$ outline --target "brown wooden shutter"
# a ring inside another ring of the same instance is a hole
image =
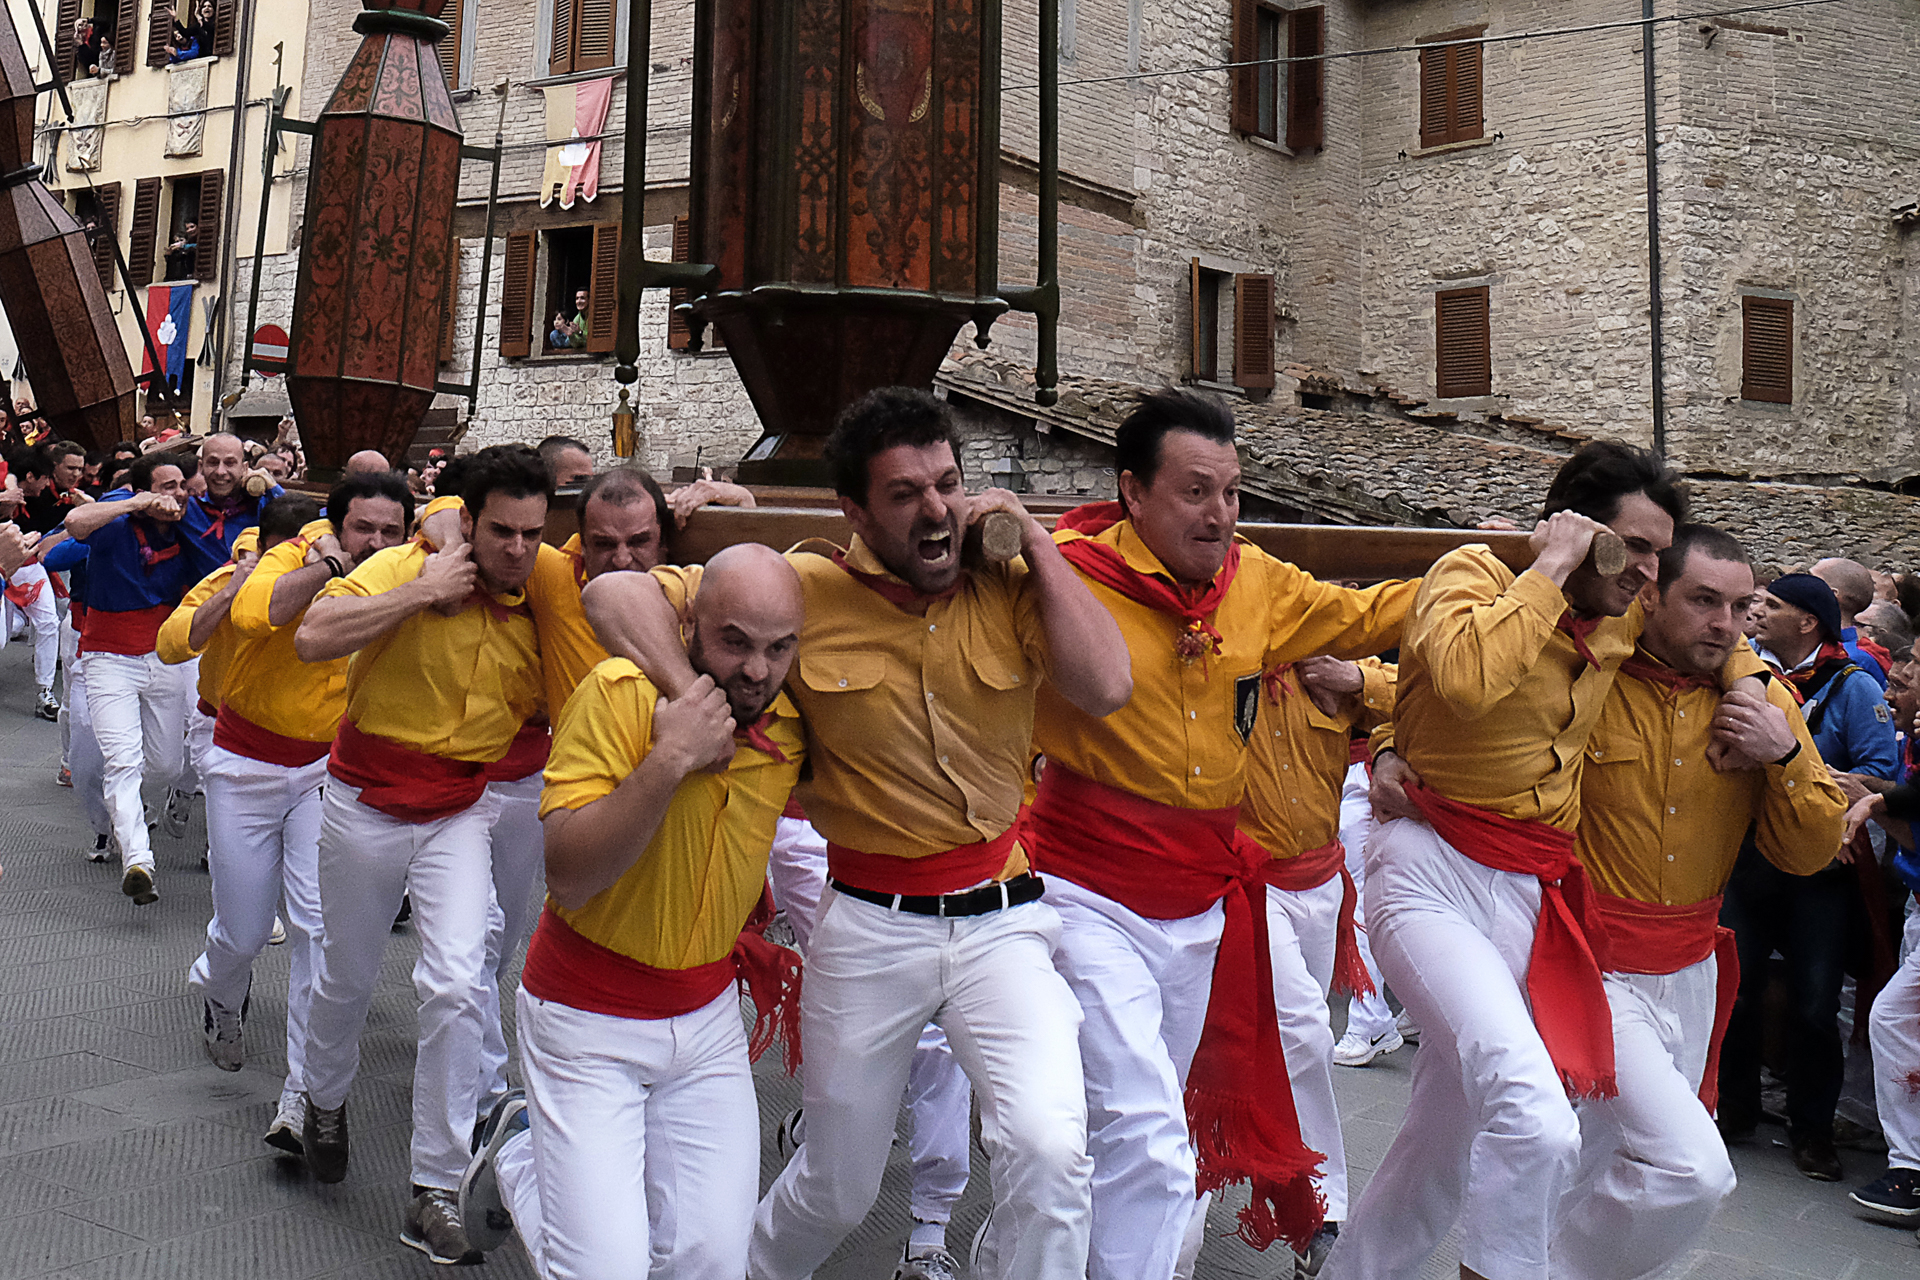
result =
[[[589,291],[587,352],[592,353],[609,353],[614,350],[618,316],[618,269],[620,242],[620,225],[615,223],[593,225]]]
[[[572,0],[575,7],[575,29],[573,70],[578,72],[612,67],[615,62],[616,0]]]
[[[531,231],[511,232],[506,238],[501,304],[500,355],[509,357],[530,355],[535,279],[536,233]]]
[[[1237,64],[1230,72],[1231,101],[1230,110],[1230,126],[1237,132],[1252,134],[1259,131],[1259,66]],[[1249,63],[1258,58],[1258,0],[1233,0],[1230,60],[1236,64]]]
[[[1235,278],[1234,323],[1234,383],[1243,388],[1273,388],[1275,384],[1274,340],[1275,334],[1275,277],[1270,274],[1237,274]]]
[[[1191,321],[1190,336],[1190,376],[1196,380],[1211,380],[1215,371],[1203,368],[1204,332],[1202,313],[1202,268],[1198,257],[1190,258],[1189,285],[1189,308]]]
[[[95,184],[93,189],[99,212],[99,228],[92,247],[93,260],[103,291],[110,291],[114,288],[115,260],[114,249],[118,234],[118,221],[122,190],[122,183]]]
[[[114,54],[114,70],[121,75],[129,75],[134,71],[139,32],[138,11],[136,0],[120,0],[116,16],[116,28],[113,36]]]
[[[1444,47],[1429,47],[1419,53],[1420,79],[1420,144],[1423,148],[1440,145],[1447,139],[1450,123],[1448,108],[1449,101],[1448,82],[1449,53]]]
[[[1452,60],[1449,141],[1461,141],[1483,137],[1483,46],[1476,44],[1456,45],[1452,51]]]
[[[214,27],[211,52],[217,56],[231,56],[236,50],[238,0],[216,0]]]
[[[1322,147],[1324,140],[1324,62],[1290,62],[1287,79],[1287,114],[1285,144],[1293,150]],[[1288,55],[1293,58],[1316,58],[1325,53],[1325,8],[1317,6],[1291,11],[1288,16]]]
[[[1471,29],[1436,38],[1436,42],[1421,51],[1421,147],[1428,147],[1483,137],[1483,46],[1477,43],[1438,43],[1479,36],[1481,29]]]
[[[79,0],[59,0],[56,13],[54,30],[50,33],[54,48],[54,65],[57,80],[62,83],[71,82],[76,76],[76,50],[73,38],[74,27],[81,17]]]
[[[462,69],[460,62],[465,0],[448,0],[440,18],[448,24],[449,32],[437,42],[436,51],[449,88],[454,91],[460,88]]]
[[[552,25],[548,74],[557,75],[569,74],[573,69],[573,55],[575,24],[574,19],[574,7],[581,0],[552,0]]]
[[[1487,395],[1491,393],[1489,290],[1485,287],[1438,292],[1435,297],[1436,359],[1436,395],[1441,398]]]
[[[455,318],[458,303],[462,242],[457,236],[452,240],[448,256],[448,268],[443,298],[443,316],[441,330],[439,361],[443,364],[450,363],[454,354]]]
[[[691,344],[691,327],[678,312],[679,305],[690,300],[690,292],[684,288],[673,288],[669,290],[668,305],[667,345],[669,350],[679,351],[688,349]],[[672,224],[671,262],[691,262],[690,235],[690,217],[686,215],[675,215]]]
[[[167,49],[172,29],[172,0],[152,0],[149,13],[147,44],[145,62],[149,67],[165,67],[169,61]],[[123,0],[131,5],[137,0]]]
[[[223,170],[204,170],[200,175],[200,195],[197,219],[197,244],[195,256],[195,278],[203,282],[217,279],[222,250]]]
[[[1793,399],[1792,359],[1793,355],[1793,301],[1786,299],[1743,296],[1742,377],[1741,398],[1748,400],[1771,403],[1791,404]]]
[[[159,206],[162,189],[162,178],[152,177],[136,181],[132,208],[128,264],[129,274],[136,289],[153,281]]]

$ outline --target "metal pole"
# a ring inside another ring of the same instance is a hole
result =
[[[1651,382],[1651,404],[1654,450],[1664,456],[1666,452],[1666,417],[1664,375],[1662,271],[1660,243],[1654,36],[1654,0],[1642,0],[1644,121],[1646,162],[1646,210],[1648,239]]]
[[[1058,285],[1059,118],[1059,3],[1055,0],[1041,0],[1040,61],[1039,216],[1039,282],[1044,308],[1039,314],[1039,333],[1035,401],[1045,406],[1057,403],[1059,294]]]
[[[626,76],[621,233],[618,272],[615,380],[625,387],[638,381],[639,313],[643,285],[646,161],[647,99],[650,66],[651,0],[634,0],[628,12],[628,50]]]
[[[280,119],[290,92],[285,86],[277,84],[268,112],[266,136],[263,145],[262,193],[252,266],[252,277],[246,329],[240,392],[245,393],[254,367],[252,336],[256,330],[258,303],[273,182],[273,168],[278,147]]]
[[[493,168],[490,183],[480,279],[477,297],[471,372],[467,394],[470,415],[476,411],[486,316],[492,245],[495,237],[498,192],[504,144],[504,117],[511,84],[502,95],[494,142]]]
[[[215,333],[211,334],[217,352],[225,345],[219,341],[221,334],[232,326],[226,322],[233,304],[224,297],[237,270],[238,247],[237,224],[243,185],[241,175],[244,158],[244,124],[247,111],[256,5],[254,0],[244,0],[239,17],[236,48],[237,60],[228,172],[231,177],[223,218],[224,233],[221,257],[216,270],[216,285],[225,303],[214,312]],[[219,407],[227,367],[224,355],[215,364],[209,399],[209,430],[214,427],[213,413]],[[242,338],[250,347],[252,329]]]

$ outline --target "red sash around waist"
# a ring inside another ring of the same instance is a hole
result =
[[[217,715],[217,709],[205,697],[198,697],[196,703],[196,710],[203,716],[214,719]]]
[[[87,611],[81,626],[80,653],[110,653],[131,656],[141,656],[156,651],[158,631],[174,610],[175,605],[161,604],[138,610],[116,611],[93,609]]]
[[[589,940],[560,919],[549,903],[543,910],[527,951],[521,982],[531,995],[594,1013],[638,1020],[661,1020],[691,1013],[714,1001],[736,981],[745,981],[756,1008],[755,1026],[749,1040],[749,1055],[757,1060],[778,1033],[783,1040],[786,1067],[791,1074],[800,1064],[799,1003],[802,967],[798,954],[765,940],[761,933],[772,911],[756,909],[728,957],[689,969],[668,969],[649,966]]]
[[[1345,865],[1347,853],[1339,839],[1291,858],[1273,858],[1264,848],[1259,851],[1268,856],[1260,873],[1266,885],[1288,892],[1304,892],[1321,887],[1338,875],[1342,881],[1342,899],[1338,917],[1331,989],[1337,995],[1371,995],[1375,989],[1358,950],[1356,921],[1357,887]],[[1260,847],[1242,831],[1237,838]]]
[[[485,792],[485,764],[435,756],[374,735],[364,734],[344,716],[331,749],[329,774],[360,790],[359,802],[398,820],[411,823],[425,823],[456,814],[476,803]]]
[[[1221,901],[1225,917],[1201,1039],[1188,1073],[1184,1108],[1197,1159],[1197,1189],[1204,1193],[1243,1179],[1252,1182],[1251,1202],[1240,1214],[1240,1237],[1259,1250],[1279,1238],[1302,1252],[1324,1217],[1325,1203],[1313,1182],[1323,1158],[1302,1142],[1275,1014],[1260,851],[1235,844],[1236,809],[1190,810],[1160,804],[1080,776],[1055,762],[1042,775],[1027,827],[1027,846],[1038,870],[1070,880],[1151,919],[1174,919],[1194,915]]]
[[[926,857],[916,858],[871,854],[830,842],[827,846],[829,876],[854,887],[887,894],[939,896],[999,879],[1022,828],[1018,820],[995,839],[964,845]]]
[[[1463,855],[1493,870],[1538,877],[1543,894],[1525,983],[1535,1025],[1571,1097],[1612,1097],[1617,1093],[1611,1015],[1601,974],[1610,964],[1606,928],[1581,864],[1573,854],[1575,835],[1542,822],[1517,820],[1446,798],[1423,786],[1408,786],[1406,792],[1438,835]]]
[[[1349,766],[1357,764],[1371,764],[1370,745],[1369,740],[1363,737],[1350,740],[1349,747]]]
[[[806,812],[797,795],[790,793],[789,797],[784,808],[781,817],[800,820],[807,820]]]
[[[485,777],[488,782],[509,782],[518,781],[542,771],[547,763],[552,741],[550,726],[543,717],[524,724],[511,743],[505,756],[485,766]]]
[[[1715,956],[1717,973],[1714,1014],[1706,1066],[1698,1094],[1709,1112],[1716,1108],[1720,1051],[1739,985],[1739,962],[1733,931],[1718,924],[1722,902],[1720,895],[1688,906],[1672,906],[1616,897],[1595,891],[1594,897],[1611,937],[1612,971],[1641,974],[1670,974]]]
[[[223,702],[216,713],[213,740],[215,744],[238,755],[287,768],[298,768],[312,763],[327,755],[332,744],[288,737],[269,730],[245,717]]]

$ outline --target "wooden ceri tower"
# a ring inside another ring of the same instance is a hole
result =
[[[644,155],[647,1],[638,0],[629,19],[626,171],[618,380],[634,380],[639,288],[673,284],[690,290],[677,309],[697,343],[709,324],[721,334],[764,428],[738,472],[746,483],[827,484],[821,446],[839,410],[870,389],[891,385],[929,387],[963,323],[972,320],[982,347],[993,319],[1013,306],[1042,316],[1041,395],[1050,403],[1057,289],[1051,286],[1053,210],[1043,189],[1041,287],[1008,289],[998,282],[1001,0],[705,0],[696,6],[687,256],[698,266],[640,263],[638,198]],[[1050,84],[1042,84],[1043,167],[1058,181]],[[1041,49],[1048,43],[1057,13],[1042,16]]]
[[[134,437],[136,426],[135,380],[85,231],[40,180],[41,166],[31,161],[34,137],[36,88],[10,11],[0,17],[0,304],[4,304],[37,404],[55,437],[72,439],[102,450]]]
[[[351,452],[375,448],[398,463],[435,396],[463,137],[434,45],[449,29],[438,17],[446,0],[366,0],[353,25],[365,38],[315,125],[288,358],[288,392],[315,479],[337,478]]]

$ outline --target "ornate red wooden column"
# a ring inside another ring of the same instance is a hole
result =
[[[315,125],[288,363],[288,390],[314,479],[338,475],[350,453],[371,447],[399,461],[435,395],[462,142],[459,124],[434,46],[449,29],[438,17],[446,0],[365,0],[353,27],[366,37]]]
[[[132,440],[136,426],[135,379],[82,228],[39,179],[40,166],[32,161],[36,90],[21,42],[9,11],[0,30],[0,304],[4,304],[38,406],[54,435],[104,449],[121,440]]]

